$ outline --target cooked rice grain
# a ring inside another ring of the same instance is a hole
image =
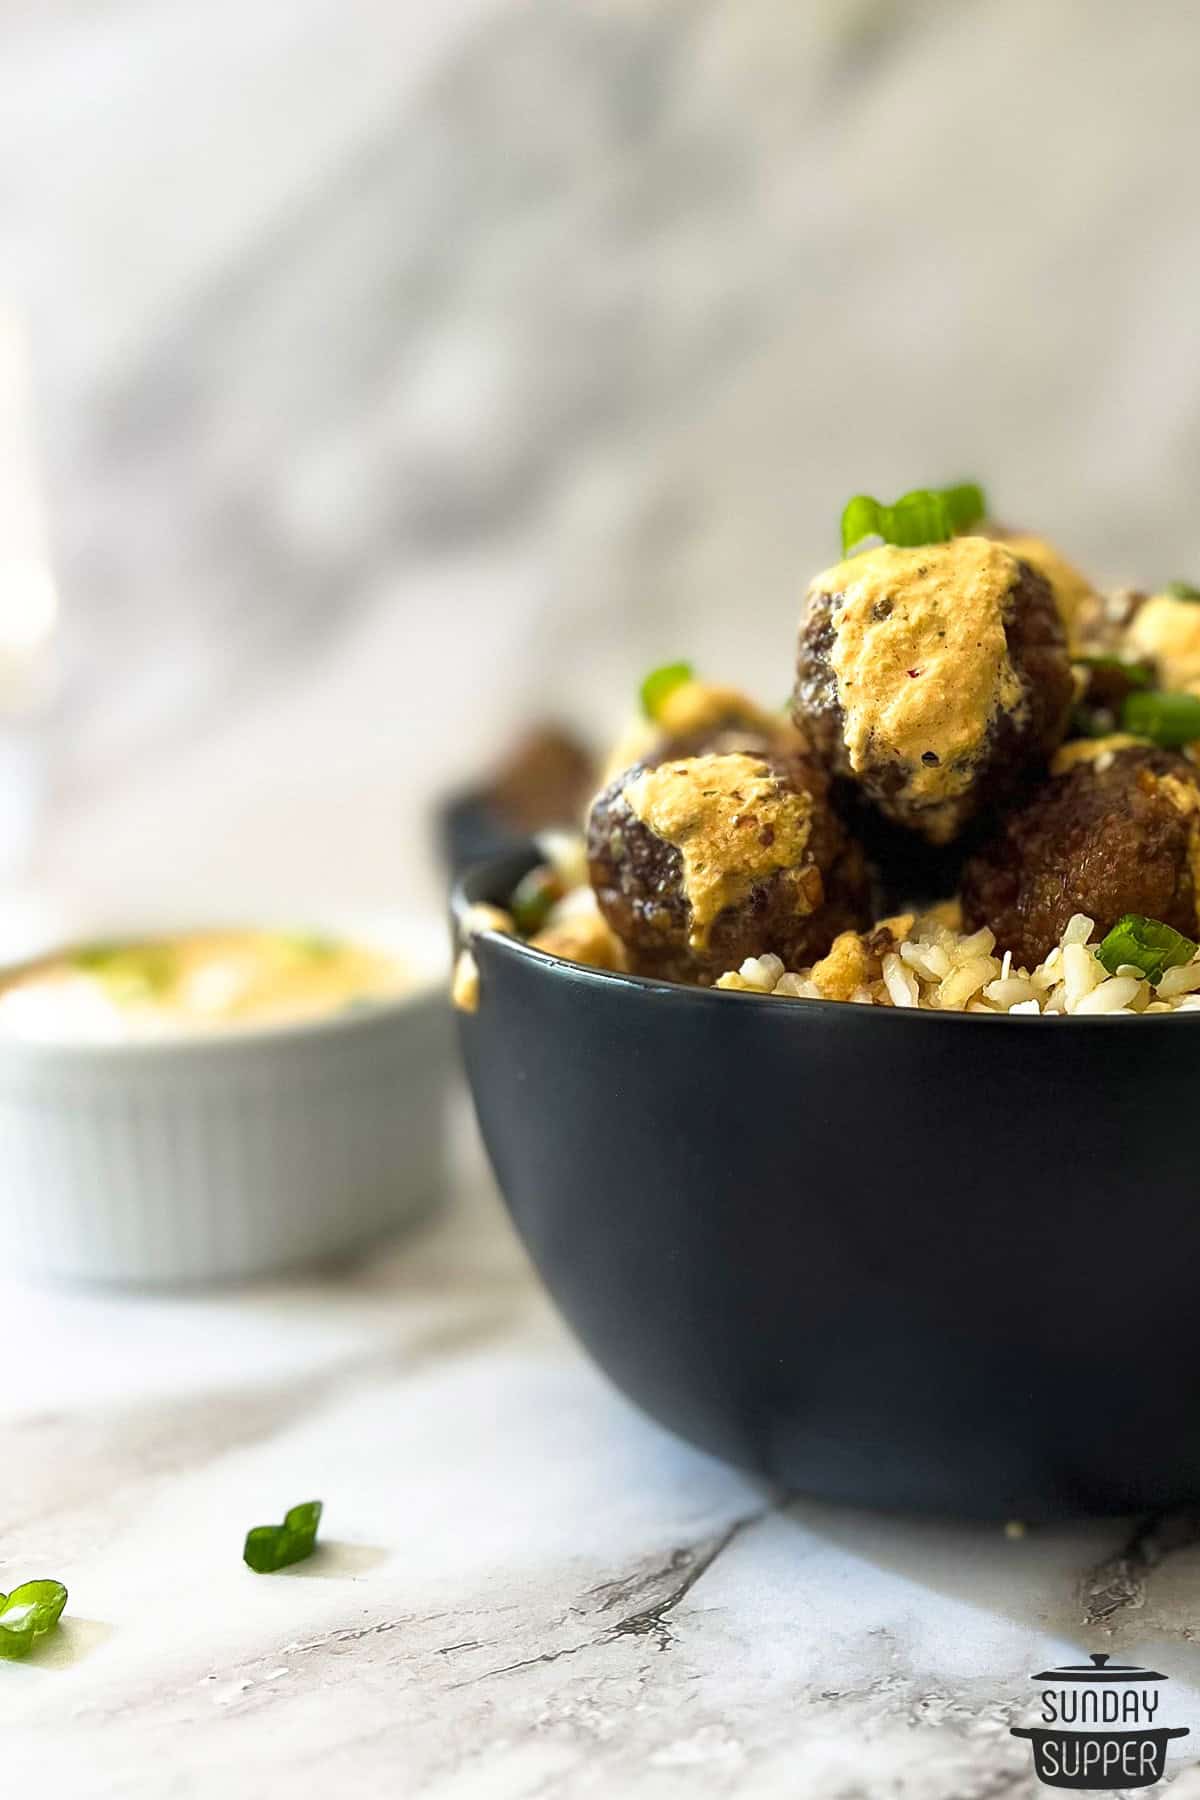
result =
[[[915,919],[906,937],[883,956],[870,956],[867,936],[859,940],[861,960],[871,979],[847,995],[852,1002],[890,1007],[1012,1015],[1083,1016],[1200,1011],[1200,955],[1185,966],[1167,971],[1155,989],[1135,968],[1123,967],[1113,976],[1102,966],[1093,943],[1094,922],[1081,913],[1071,917],[1059,943],[1034,970],[1014,967],[1011,951],[997,955],[994,935],[986,928],[967,936],[947,923],[943,908]],[[787,972],[777,956],[748,959],[739,970],[721,977],[718,987],[796,998],[826,998],[815,968]]]

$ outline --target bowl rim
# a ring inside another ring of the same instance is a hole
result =
[[[421,915],[336,913],[326,910],[316,925],[349,938],[394,932],[396,953],[411,957],[413,980],[404,989],[357,1007],[293,1019],[223,1025],[171,1034],[89,1039],[81,1036],[36,1036],[0,1030],[0,1062],[29,1061],[81,1064],[201,1059],[215,1054],[224,1057],[292,1047],[383,1028],[404,1018],[447,1006],[449,961],[444,951],[445,936],[433,920]],[[136,920],[104,935],[141,942],[156,935],[166,938],[221,928],[255,930],[296,929],[267,921],[214,917],[189,925],[186,915],[159,921],[157,928],[139,929]],[[53,939],[44,950],[0,962],[0,978],[87,939],[80,934]]]
[[[776,995],[690,986],[657,978],[595,968],[538,949],[528,942],[491,926],[470,926],[468,914],[478,904],[499,904],[491,897],[499,891],[510,891],[523,874],[543,858],[533,839],[524,845],[473,865],[454,882],[449,900],[458,950],[486,941],[489,951],[546,970],[553,978],[572,980],[587,986],[615,987],[648,994],[670,994],[675,1006],[714,1006],[733,1000],[760,1008],[770,1007],[773,1018],[790,1011],[810,1019],[873,1018],[892,1022],[883,1029],[893,1029],[898,1021],[921,1022],[920,1029],[982,1025],[983,1015],[957,1011],[858,1005],[830,999],[784,996],[785,1006]],[[1075,1015],[1053,1015],[1051,1021],[1057,1030],[1146,1026],[1147,1021],[1134,1015]],[[1046,1015],[1004,1013],[989,1015],[989,1027],[1044,1029]],[[1200,1024],[1200,1009],[1154,1015],[1154,1024]]]

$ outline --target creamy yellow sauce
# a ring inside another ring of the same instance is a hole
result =
[[[872,976],[871,958],[863,935],[854,931],[847,931],[836,937],[827,955],[812,965],[811,976],[823,996],[828,999],[850,1001],[855,992],[866,985]]]
[[[782,744],[792,740],[798,749],[803,744],[800,735],[782,714],[768,712],[740,690],[733,687],[691,679],[670,690],[660,702],[657,719],[637,718],[622,732],[607,761],[603,777],[604,785],[670,741],[723,730],[752,732]]]
[[[56,1035],[77,1026],[84,1035],[111,1036],[176,1034],[308,1019],[397,995],[410,985],[410,976],[397,958],[365,945],[319,935],[248,929],[199,932],[165,939],[71,948],[16,971],[0,984],[0,1024]]]
[[[1053,776],[1061,775],[1082,764],[1099,762],[1126,748],[1150,748],[1150,741],[1125,733],[1113,733],[1105,736],[1070,740],[1059,747],[1051,761],[1050,770]]]
[[[684,737],[726,725],[741,726],[766,732],[778,729],[782,722],[779,716],[768,713],[742,692],[732,687],[689,679],[670,690],[659,705],[657,723],[666,737]]]
[[[968,790],[973,766],[997,714],[1020,712],[1026,701],[1009,657],[1004,627],[1006,601],[1018,574],[1015,557],[1006,545],[984,538],[966,537],[913,549],[885,545],[861,554],[817,577],[814,590],[845,596],[832,617],[835,633],[831,656],[844,718],[843,732],[850,763],[855,772],[891,760],[906,766],[905,794],[914,805],[931,809],[951,803]],[[949,832],[958,821],[947,815]]]
[[[1155,595],[1145,600],[1126,630],[1124,652],[1133,659],[1148,658],[1156,663],[1162,688],[1200,693],[1200,603],[1181,600],[1168,595]]]
[[[735,753],[674,760],[642,773],[626,785],[623,795],[632,812],[646,827],[681,853],[684,892],[691,909],[689,940],[694,949],[705,946],[713,922],[724,909],[745,897],[757,883],[781,868],[795,868],[806,862],[814,806],[808,793],[781,789],[769,766],[755,756]],[[798,910],[805,914],[819,906],[824,895],[819,872],[811,862],[797,888]]]
[[[1054,546],[1040,537],[1024,534],[1004,535],[1003,542],[1006,548],[1045,577],[1051,588],[1071,646],[1075,648],[1080,618],[1086,604],[1093,599],[1095,590],[1086,576],[1066,560]]]

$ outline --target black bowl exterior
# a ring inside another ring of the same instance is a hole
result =
[[[488,932],[473,945],[482,983],[478,1012],[461,1016],[463,1048],[483,1134],[511,1213],[553,1297],[597,1362],[648,1413],[710,1451],[812,1495],[875,1506],[1025,1520],[1159,1507],[1200,1495],[1200,1177],[1196,1122],[1200,1016],[1053,1020],[934,1014],[708,992],[619,977],[566,964]],[[475,871],[455,901],[502,900],[530,860],[527,853]]]

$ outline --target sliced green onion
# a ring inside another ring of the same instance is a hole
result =
[[[980,521],[987,514],[983,489],[975,483],[963,483],[940,489],[918,489],[905,494],[888,507],[869,495],[856,495],[844,508],[841,521],[843,555],[847,555],[868,536],[878,536],[886,543],[906,547],[946,541]]]
[[[966,532],[986,516],[987,508],[986,498],[982,487],[976,483],[961,483],[944,488],[942,492],[956,533]]]
[[[1153,672],[1149,665],[1135,661],[1129,661],[1113,656],[1076,656],[1071,659],[1075,666],[1101,673],[1121,674],[1131,687],[1137,689],[1149,689],[1153,682]]]
[[[1148,691],[1129,694],[1122,704],[1121,721],[1123,730],[1133,735],[1145,737],[1161,747],[1177,748],[1200,739],[1200,697],[1184,693],[1160,691]]]
[[[66,1587],[56,1580],[39,1579],[25,1582],[7,1595],[0,1594],[0,1658],[15,1660],[28,1655],[36,1640],[57,1626],[68,1597]]]
[[[1174,580],[1167,583],[1164,592],[1171,597],[1181,600],[1192,602],[1200,602],[1200,587],[1183,580]]]
[[[1097,949],[1099,960],[1111,975],[1123,966],[1134,966],[1155,986],[1168,969],[1189,963],[1197,953],[1197,944],[1161,921],[1130,913],[1121,918],[1105,937]]]
[[[315,961],[325,961],[336,955],[341,947],[338,940],[326,934],[312,931],[285,931],[274,934],[277,942],[297,955]]]
[[[115,958],[128,954],[127,946],[98,942],[79,945],[70,952],[67,960],[71,965],[87,971],[103,972]]]
[[[658,667],[646,676],[640,687],[640,699],[644,715],[653,722],[658,720],[665,700],[671,692],[694,678],[694,668],[689,662],[681,661]]]
[[[243,1552],[243,1560],[255,1572],[272,1572],[305,1559],[313,1553],[322,1510],[322,1501],[313,1501],[295,1506],[288,1510],[282,1524],[254,1527],[247,1532]]]
[[[71,965],[94,975],[105,983],[117,1000],[135,1000],[157,997],[169,988],[175,976],[177,959],[175,948],[167,943],[117,944],[99,942],[78,946],[68,957]]]
[[[565,891],[563,881],[551,867],[541,865],[527,872],[514,889],[510,899],[509,908],[519,931],[526,937],[534,935],[542,928],[553,905],[562,898]]]

